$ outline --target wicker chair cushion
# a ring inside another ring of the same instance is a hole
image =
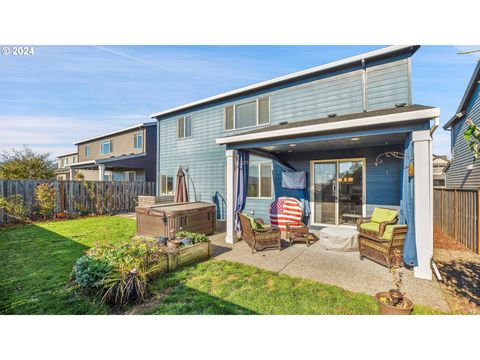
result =
[[[399,228],[406,227],[406,225],[387,225],[385,228],[384,234],[379,238],[382,240],[383,240],[387,241],[392,239],[393,232],[395,228]]]
[[[261,229],[263,228],[263,224],[258,223],[254,218],[246,214],[244,214],[250,222],[251,228],[254,229]]]
[[[379,223],[384,222],[390,222],[394,220],[397,216],[398,212],[395,210],[389,209],[375,208],[373,212],[371,217],[371,221]]]
[[[380,228],[380,224],[376,222],[371,221],[369,222],[365,222],[360,225],[360,228],[368,231],[379,232]]]

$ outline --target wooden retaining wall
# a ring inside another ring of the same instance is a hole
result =
[[[435,188],[433,199],[433,217],[434,225],[446,234],[476,253],[480,254],[480,195],[480,189],[462,189],[440,188]]]
[[[55,213],[66,212],[73,213],[83,209],[88,212],[99,213],[113,213],[134,211],[138,200],[139,195],[155,195],[155,182],[96,181],[95,182],[85,181],[57,180],[53,181],[37,180],[0,180],[0,197],[8,197],[14,195],[21,195],[23,199],[29,214],[34,215],[35,204],[34,195],[35,189],[39,184],[46,183],[50,183],[55,187],[56,193],[56,204]],[[11,221],[0,208],[0,225]],[[91,194],[95,195],[94,201]],[[90,193],[87,189],[91,189]]]

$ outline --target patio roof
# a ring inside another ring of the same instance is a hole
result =
[[[374,136],[381,137],[376,140],[387,140],[384,135],[388,133],[407,133],[413,125],[423,127],[425,122],[440,115],[439,108],[421,105],[412,105],[332,117],[322,118],[263,127],[237,135],[216,139],[217,144],[224,145],[234,148],[240,146],[249,148],[254,147],[288,144],[296,141],[305,142],[324,140],[336,140],[351,137],[369,137],[372,141]],[[395,141],[401,141],[398,135]],[[375,141],[369,145],[376,145]]]

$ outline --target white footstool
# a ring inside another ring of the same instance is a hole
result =
[[[358,231],[352,228],[332,227],[328,227],[320,230],[320,244],[328,250],[348,252],[346,251],[358,251]]]

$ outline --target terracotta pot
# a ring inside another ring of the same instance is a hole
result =
[[[381,315],[410,315],[413,309],[413,302],[407,298],[404,298],[403,301],[407,303],[407,307],[403,308],[396,307],[388,304],[380,300],[380,298],[391,298],[389,292],[380,292],[375,295],[375,297],[379,305],[379,311]]]

